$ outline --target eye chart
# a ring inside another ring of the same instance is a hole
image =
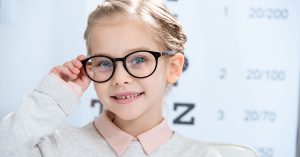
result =
[[[298,120],[299,90],[299,73],[300,31],[299,27],[300,19],[299,2],[295,0],[282,1],[278,0],[248,0],[244,1],[222,0],[203,1],[191,0],[186,1],[176,0],[166,0],[167,5],[177,17],[182,24],[187,35],[187,44],[185,52],[189,62],[189,67],[184,71],[180,81],[170,92],[166,103],[168,107],[166,113],[169,117],[169,122],[175,130],[189,136],[200,140],[248,145],[254,147],[261,157],[296,157],[296,151]]]

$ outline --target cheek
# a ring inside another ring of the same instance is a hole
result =
[[[166,84],[164,75],[159,74],[161,75],[157,76],[156,76],[151,79],[151,82],[147,83],[147,89],[148,89],[146,94],[148,102],[147,104],[150,106],[154,106],[152,107],[159,105],[159,106],[161,105],[166,92]]]
[[[157,68],[157,72],[155,73],[157,80],[156,80],[158,84],[163,85],[164,85],[165,88],[167,84],[167,70],[166,66],[167,67],[164,63],[164,62],[160,64],[158,70]]]
[[[149,89],[156,91],[156,92],[153,93],[161,94],[161,93],[166,91],[167,83],[166,72],[164,68],[160,68],[158,67],[154,74],[148,78],[145,84],[147,85]]]
[[[105,97],[105,93],[108,93],[106,92],[105,92],[107,88],[105,85],[105,84],[94,83],[94,89],[96,93],[98,98],[103,105],[107,104],[104,102],[106,102]]]

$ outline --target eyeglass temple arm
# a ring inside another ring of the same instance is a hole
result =
[[[171,50],[165,50],[167,51],[163,51],[162,54],[163,55],[172,55],[176,54],[176,52]]]

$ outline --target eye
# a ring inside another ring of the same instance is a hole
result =
[[[103,61],[99,61],[99,63],[95,66],[102,68],[108,68],[113,67],[113,65],[111,61],[107,60],[101,60]]]
[[[139,56],[140,57],[135,57],[132,62],[134,63],[132,64],[139,64],[143,63],[147,61],[145,57]]]

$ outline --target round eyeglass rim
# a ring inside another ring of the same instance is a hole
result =
[[[104,55],[95,55],[87,58],[81,61],[84,70],[89,79],[90,79],[94,82],[99,83],[103,83],[109,81],[113,76],[115,72],[116,67],[116,63],[114,62],[121,61],[122,61],[123,66],[127,72],[127,73],[131,75],[132,77],[141,79],[144,78],[151,76],[156,70],[157,68],[158,58],[165,55],[175,55],[176,53],[175,51],[169,50],[164,51],[160,52],[147,50],[136,50],[138,51],[134,51],[121,58],[114,58]],[[139,52],[146,52],[150,53],[154,56],[155,60],[155,67],[154,69],[149,75],[141,77],[133,76],[135,75],[131,74],[127,68],[125,61],[127,57],[131,55],[132,54],[137,53]],[[86,69],[86,65],[89,59],[94,58],[96,57],[105,57],[111,60],[113,64],[113,70],[111,76],[107,79],[103,81],[97,81],[91,78],[88,73]]]

